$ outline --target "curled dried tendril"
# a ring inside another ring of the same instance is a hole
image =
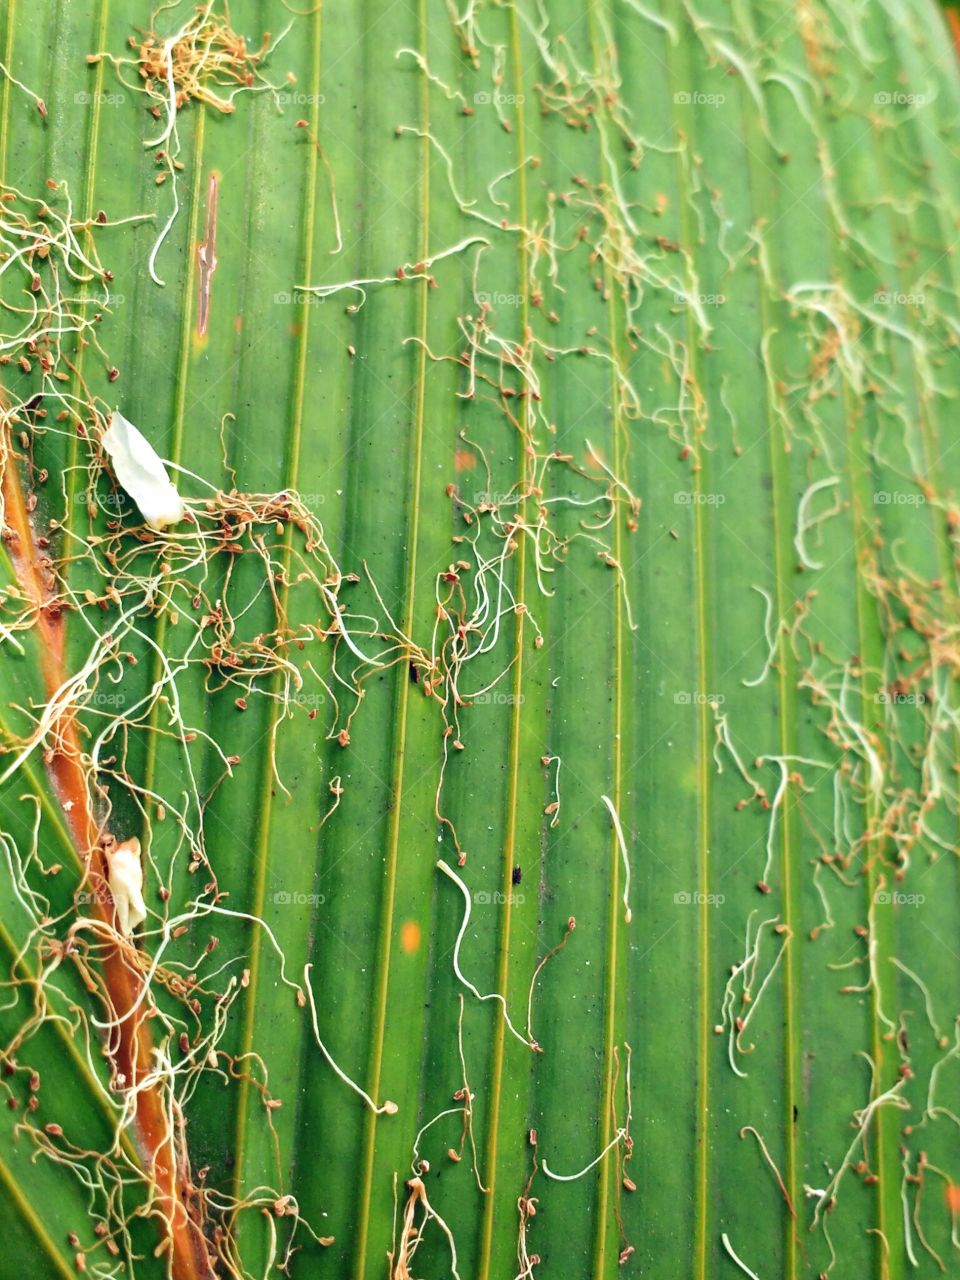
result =
[[[273,41],[266,33],[255,47],[232,28],[228,4],[218,6],[215,0],[207,0],[174,33],[165,36],[152,29],[129,39],[132,56],[119,56],[103,50],[89,55],[87,61],[92,65],[108,59],[114,66],[123,85],[138,97],[145,97],[151,115],[164,124],[157,135],[144,141],[145,148],[157,148],[158,185],[170,181],[173,206],[155,241],[148,260],[148,271],[156,284],[164,284],[156,272],[156,258],[179,213],[178,173],[185,167],[179,159],[181,147],[177,124],[179,113],[193,102],[225,115],[236,111],[236,98],[245,93],[272,93],[279,106],[278,87],[265,76],[264,64],[290,28]],[[163,6],[154,17],[169,9],[177,4]]]

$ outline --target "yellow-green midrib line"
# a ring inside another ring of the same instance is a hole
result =
[[[621,909],[620,854],[616,831],[610,830],[610,893],[607,933],[603,1083],[601,1094],[600,1149],[605,1151],[613,1136],[614,1062],[618,1014],[618,963],[620,956],[619,922]],[[617,813],[623,815],[623,744],[625,683],[623,678],[625,613],[623,592],[629,588],[626,579],[618,578],[614,598],[614,726],[612,799]],[[621,377],[626,378],[621,340],[621,309],[618,304],[612,267],[604,260],[604,280],[608,297],[607,310],[612,355],[611,382],[613,465],[616,476],[624,477],[623,434],[625,428],[619,410],[622,404]],[[620,1163],[611,1151],[598,1165],[597,1215],[593,1272],[595,1280],[601,1280],[607,1269],[608,1242],[611,1228],[608,1220],[611,1191]],[[614,521],[613,555],[623,574],[623,534],[622,513],[616,509]],[[595,8],[597,0],[589,0],[591,42],[594,58],[600,64]],[[605,184],[612,189],[605,147],[601,149],[601,171]],[[629,836],[629,824],[623,833]]]
[[[377,955],[377,987],[374,1005],[374,1025],[368,1070],[368,1088],[372,1098],[379,1101],[390,983],[402,805],[404,790],[410,694],[410,680],[399,678],[395,709],[394,769],[394,781],[385,858],[383,901]],[[415,612],[421,508],[426,392],[426,348],[428,317],[428,282],[419,283],[418,333],[411,486],[412,496],[408,534],[409,557],[405,588],[404,630],[411,635]],[[367,1110],[362,1152],[359,1212],[353,1270],[356,1280],[363,1280],[367,1270],[378,1116]],[[420,257],[425,260],[429,255],[430,208],[430,141],[426,135],[421,140],[421,228]],[[421,133],[429,134],[429,83],[424,76],[420,97]],[[419,39],[425,53],[427,25],[426,0],[418,0]]]
[[[513,672],[511,725],[508,754],[507,818],[502,855],[502,888],[503,906],[498,942],[497,969],[497,989],[505,1002],[508,997],[512,909],[511,876],[515,858],[519,789],[519,767],[523,671],[523,615],[516,618],[516,659]],[[497,1203],[497,1165],[506,1035],[506,1005],[497,1000],[493,1042],[485,1163],[489,1193],[484,1199],[480,1252],[477,1274],[479,1280],[488,1280],[491,1270]],[[510,18],[511,57],[516,98],[520,106],[516,113],[516,140],[518,196],[518,219],[523,231],[519,237],[518,260],[521,329],[525,340],[529,331],[528,254],[525,235],[528,213],[526,173],[527,164],[522,67],[522,47],[519,18],[514,6]],[[524,522],[528,484],[526,447],[521,443],[519,450],[519,479],[521,499],[517,517]],[[526,568],[526,540],[521,537],[517,551],[516,600],[525,600]],[[524,397],[523,412],[525,428],[530,426],[530,397]]]
[[[268,699],[266,742],[263,755],[263,771],[259,791],[261,802],[256,846],[252,914],[261,919],[264,907],[273,809],[273,756],[276,732],[279,721],[279,698]],[[310,312],[306,296],[301,305],[290,429],[287,434],[286,489],[295,490],[298,482],[309,332]],[[255,928],[251,931],[249,954],[249,980],[243,1014],[242,1044],[244,1054],[252,1053],[253,1048],[262,953],[262,929]],[[315,148],[310,148],[307,166],[306,191],[302,223],[304,280],[311,277],[315,233],[318,160]],[[239,1079],[236,1115],[235,1148],[235,1176],[237,1194],[242,1195],[241,1183],[246,1173],[247,1128],[251,1106],[251,1085],[249,1076],[244,1075]],[[322,11],[319,7],[313,11],[313,52],[311,125],[315,134],[319,120],[320,56]],[[281,564],[283,579],[277,592],[282,611],[288,597],[294,526],[289,521],[285,529]],[[192,342],[192,314],[184,316],[183,340],[186,359]],[[192,245],[199,225],[199,194],[201,175],[198,164]],[[190,295],[192,299],[196,255],[191,251]],[[279,692],[283,676],[279,670],[274,677],[274,693]]]
[[[700,984],[697,1019],[697,1146],[694,1178],[695,1220],[693,1248],[694,1274],[698,1280],[707,1280],[707,1265],[710,1197],[709,1188],[710,1145],[709,1125],[710,1105],[710,930],[709,883],[710,781],[709,766],[712,750],[712,732],[704,692],[709,688],[708,635],[706,622],[704,513],[707,507],[699,499],[704,488],[698,453],[692,471],[694,540],[695,622],[699,695],[697,725],[697,786],[699,799],[697,825],[699,891],[701,895],[698,918],[698,965]],[[677,169],[678,211],[681,244],[692,243],[689,212],[690,196],[684,165],[678,153]],[[687,312],[687,345],[690,375],[696,385],[698,362],[697,335],[694,320]],[[668,49],[666,59],[671,101],[675,103],[679,99],[674,90],[676,67]],[[675,132],[678,128],[675,112],[672,116]]]

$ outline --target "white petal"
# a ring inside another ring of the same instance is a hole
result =
[[[180,521],[185,515],[184,505],[176,488],[169,477],[164,463],[143,434],[116,409],[111,416],[109,425],[100,442],[109,456],[118,481],[134,501],[149,525],[158,530]]]
[[[114,902],[119,932],[128,938],[146,918],[146,908],[142,893],[143,875],[140,857],[140,842],[134,837],[118,845],[108,855],[108,881]]]

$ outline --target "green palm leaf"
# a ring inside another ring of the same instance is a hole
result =
[[[929,3],[738,4],[619,0],[323,5],[299,15],[277,2],[160,10],[9,1],[0,34],[0,273],[4,523],[0,623],[4,659],[0,1046],[7,1117],[0,1140],[1,1275],[553,1278],[577,1275],[934,1276],[957,1265],[957,992],[957,388],[958,75],[943,15]],[[189,507],[188,519],[152,533],[100,439],[116,406],[159,452]],[[114,842],[140,840],[147,918],[130,939],[117,933]]]

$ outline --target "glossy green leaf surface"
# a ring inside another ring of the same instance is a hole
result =
[[[797,4],[602,0],[323,3],[302,16],[267,0],[240,0],[216,14],[264,56],[226,111],[188,92],[165,143],[163,92],[137,70],[147,27],[171,37],[194,11],[8,0],[0,29],[0,162],[6,187],[61,211],[112,277],[75,286],[100,318],[94,343],[63,337],[64,382],[17,348],[3,366],[5,466],[18,474],[66,618],[62,677],[87,673],[74,701],[90,798],[103,832],[142,841],[147,919],[135,942],[147,986],[156,1077],[217,1276],[555,1278],[578,1276],[933,1277],[958,1266],[960,1075],[958,972],[958,339],[960,78],[941,11],[921,0]],[[46,704],[43,629],[24,623],[22,569],[8,511],[0,586],[3,748],[0,1044],[9,1108],[0,1135],[1,1275],[189,1277],[168,1260],[128,1099],[100,1039],[106,1008],[88,969],[62,946],[87,912],[82,863],[55,774],[56,730],[32,730]],[[114,405],[148,436],[191,505],[192,520],[151,536],[95,443]],[[4,344],[32,287],[0,262]]]

